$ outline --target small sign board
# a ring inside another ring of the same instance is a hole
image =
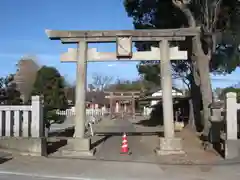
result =
[[[117,53],[116,51],[117,58],[131,58],[132,56],[132,40],[131,36],[118,36],[116,42],[116,49]]]

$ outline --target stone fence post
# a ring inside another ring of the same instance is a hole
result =
[[[31,133],[32,137],[38,138],[39,137],[44,137],[45,135],[45,125],[43,117],[43,97],[41,96],[32,96],[32,109],[31,122],[32,120],[31,127]]]
[[[238,111],[237,97],[236,93],[232,92],[230,92],[226,94],[226,116],[227,134],[227,139],[230,140],[236,140],[237,138],[237,120],[237,109]]]
[[[239,110],[239,105],[237,102],[237,97],[236,93],[230,92],[226,94],[226,116],[227,136],[225,142],[225,157],[226,159],[230,159],[239,158],[240,154],[240,142],[238,139],[238,132],[237,113],[238,108]]]

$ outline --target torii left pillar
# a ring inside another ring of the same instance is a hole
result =
[[[62,151],[63,156],[75,156],[73,157],[82,156],[93,156],[95,152],[95,149],[93,150],[90,149],[90,138],[86,138],[85,135],[86,112],[86,106],[85,102],[86,98],[86,85],[87,63],[87,55],[88,45],[86,41],[80,41],[78,44],[77,55],[76,59],[77,59],[76,80],[76,90],[75,113],[75,120],[74,118],[75,125],[75,129],[74,138],[68,140],[68,146],[64,149]],[[74,54],[71,55],[74,56]]]
[[[86,113],[85,107],[86,93],[86,76],[87,52],[87,43],[83,41],[81,42],[79,42],[78,46],[77,61],[76,80],[76,87],[75,91],[76,91],[75,107],[76,111],[75,120],[75,132],[74,137],[79,138],[84,138],[85,131]]]

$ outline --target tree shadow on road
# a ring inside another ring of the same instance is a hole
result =
[[[164,132],[155,131],[149,132],[137,132],[131,131],[133,132],[125,132],[127,136],[151,136],[156,135],[160,137],[163,137]],[[106,140],[111,137],[114,136],[118,136],[122,137],[124,132],[111,132],[107,133],[105,132],[103,133],[98,133],[101,134],[106,134],[104,135],[109,136],[104,140]]]
[[[59,131],[51,132],[47,135],[50,137],[73,137],[74,131],[74,127],[69,127],[71,128],[68,128],[64,130]]]
[[[0,157],[0,164],[2,164],[13,159],[12,157]]]
[[[74,132],[75,131],[73,126],[73,128],[69,128],[64,131],[52,134],[48,141],[48,145],[47,150],[48,155],[52,154],[56,152],[61,148],[67,145],[67,142],[69,138],[73,138]],[[92,149],[96,147],[105,141],[112,136],[110,135],[101,135],[103,136],[98,136],[94,138],[92,136],[91,141],[90,149],[91,148]]]
[[[67,140],[55,140],[57,141],[48,142],[47,145],[47,153],[48,155],[56,152],[62,147],[66,145],[67,145]]]
[[[73,137],[74,133],[74,127],[72,127],[60,132],[56,132],[49,134],[50,138],[49,136],[47,147],[47,153],[48,155],[56,152],[62,147],[66,145],[67,145],[67,138],[69,138]]]
[[[149,127],[155,127],[161,125],[163,125],[163,116],[162,105],[163,104],[160,103],[156,104],[153,108],[152,113],[151,111],[150,117],[149,119],[145,119],[141,120],[137,123],[134,124],[141,125]]]
[[[95,148],[102,143],[103,143],[113,135],[105,135],[103,136],[98,136],[99,138],[95,141],[91,142],[91,149]]]

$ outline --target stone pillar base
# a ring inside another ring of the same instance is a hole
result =
[[[230,159],[239,158],[240,156],[240,140],[226,140],[225,143],[225,159]]]
[[[179,154],[183,154],[185,153],[182,148],[182,139],[178,138],[160,138],[160,147],[156,148],[155,151],[157,155],[170,155]]]
[[[60,150],[60,156],[67,157],[93,157],[96,151],[96,149],[91,149],[91,143],[90,139],[86,138],[71,138],[73,139],[68,139],[68,142],[66,146]]]

